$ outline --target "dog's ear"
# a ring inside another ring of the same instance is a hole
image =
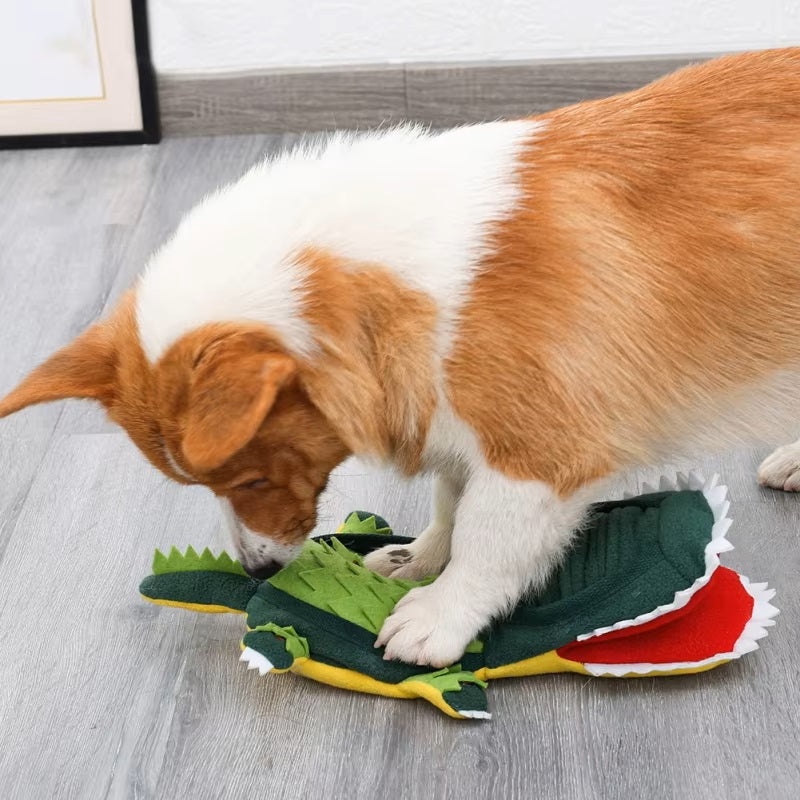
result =
[[[19,385],[0,401],[0,418],[34,404],[68,398],[84,398],[98,400],[106,406],[114,399],[117,355],[111,328],[107,323],[101,322],[93,326],[30,373]]]
[[[258,336],[246,334],[228,336],[209,345],[195,366],[190,380],[188,412],[182,446],[185,457],[194,468],[205,472],[216,468],[241,449],[252,439],[273,405],[280,389],[296,371],[296,364],[290,356],[265,349]]]

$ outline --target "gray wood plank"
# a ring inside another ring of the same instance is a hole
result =
[[[388,67],[255,72],[247,72],[217,75],[166,75],[158,78],[162,125],[165,132],[172,135],[195,135],[345,129],[374,126],[390,120],[403,120],[406,108],[404,70],[402,66]]]
[[[794,798],[800,782],[796,619],[800,613],[800,498],[758,489],[754,469],[769,447],[739,450],[700,460],[705,472],[719,471],[731,487],[734,550],[725,562],[776,587],[782,615],[761,649],[738,663],[699,676],[621,681],[562,675],[494,682],[489,689],[494,719],[488,724],[454,722],[425,704],[351,694],[288,675],[259,678],[239,664],[236,651],[243,624],[237,617],[199,615],[143,604],[136,591],[156,545],[223,546],[213,497],[199,488],[181,488],[165,481],[91,405],[75,403],[39,408],[0,422],[0,714],[0,795],[17,798],[203,798],[328,796],[334,798],[565,797],[610,800],[640,798]],[[219,182],[233,178],[264,152],[290,144],[292,139],[265,137],[167,140],[158,148],[0,154],[0,193],[16,198],[0,219],[0,355],[0,391],[113,302],[188,206]],[[353,507],[383,512],[399,533],[416,533],[426,522],[430,487],[349,460],[337,471],[321,504],[318,531],[328,531]],[[661,472],[656,468],[623,478],[608,493],[636,487]]]
[[[586,99],[600,97],[639,87],[689,62],[703,60],[705,56],[657,58],[400,65],[237,72],[239,73],[162,75],[158,82],[163,129],[171,136],[298,131],[316,131],[373,127],[407,119],[437,126],[530,115]]]
[[[482,65],[408,65],[406,72],[407,100],[407,118],[440,126],[447,126],[503,118],[523,117],[544,112],[558,107],[634,89],[691,62],[698,59],[681,58],[549,62],[530,62]]]

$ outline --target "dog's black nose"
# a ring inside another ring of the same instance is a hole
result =
[[[279,562],[273,560],[264,564],[253,567],[246,565],[244,565],[245,570],[250,576],[259,580],[265,580],[273,576],[276,572],[280,570],[282,566]]]

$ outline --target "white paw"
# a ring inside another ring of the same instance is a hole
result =
[[[412,589],[398,602],[390,616],[385,620],[376,642],[376,647],[385,646],[385,660],[399,660],[416,665],[429,665],[436,668],[446,667],[459,661],[466,647],[473,639],[482,626],[473,626],[468,622],[469,616],[454,606],[447,594],[434,584]]]
[[[763,461],[758,470],[758,481],[762,485],[791,492],[800,491],[800,444],[794,443],[777,449]]]
[[[441,558],[437,558],[430,550],[419,546],[420,542],[416,541],[407,545],[389,545],[369,553],[364,559],[364,563],[367,568],[386,577],[410,580],[419,580],[432,575],[438,575],[446,565]]]

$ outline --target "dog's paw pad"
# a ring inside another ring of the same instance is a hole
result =
[[[761,485],[790,492],[800,492],[800,443],[794,443],[777,449],[763,461],[758,470],[758,480]]]
[[[390,545],[371,552],[364,559],[364,563],[367,568],[386,577],[410,580],[420,580],[440,571],[440,566],[429,563],[411,544],[405,547]]]

